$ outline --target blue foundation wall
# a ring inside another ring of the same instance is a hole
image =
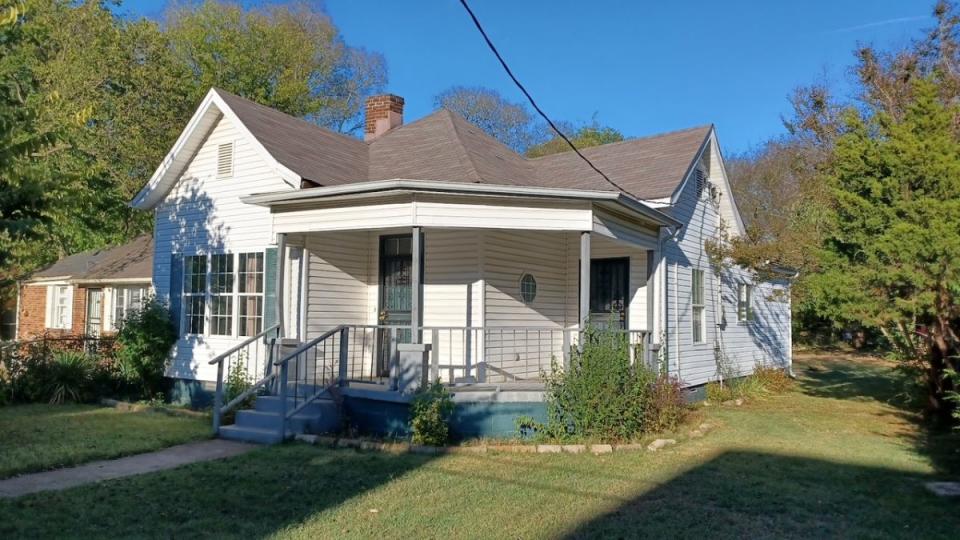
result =
[[[201,409],[212,406],[215,392],[211,384],[200,381],[188,379],[179,379],[167,378],[168,385],[166,395],[167,401],[173,404],[183,406],[187,406],[194,409]]]
[[[481,437],[511,437],[516,435],[515,419],[519,416],[529,416],[540,422],[546,422],[546,408],[544,403],[538,402],[461,402],[456,404],[451,420],[451,432],[456,439],[465,439]],[[348,425],[359,433],[394,438],[409,438],[409,403],[386,401],[345,395],[344,410]]]

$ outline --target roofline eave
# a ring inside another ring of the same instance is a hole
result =
[[[674,228],[682,226],[681,222],[659,210],[652,207],[619,191],[589,190],[519,186],[404,179],[396,179],[372,181],[313,188],[302,190],[255,194],[241,197],[242,201],[248,204],[267,207],[294,204],[311,200],[342,195],[352,195],[400,190],[509,196],[526,196],[546,198],[603,201],[616,203],[660,225]]]

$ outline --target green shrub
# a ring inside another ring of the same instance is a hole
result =
[[[685,419],[691,408],[686,401],[680,382],[677,378],[666,374],[661,374],[656,378],[651,387],[649,403],[644,420],[644,432],[659,432],[672,430],[679,426]]]
[[[68,401],[77,403],[89,400],[91,396],[94,366],[93,360],[85,353],[73,351],[61,351],[54,354],[47,370],[47,392],[50,404],[61,404]]]
[[[522,439],[541,439],[546,433],[546,426],[540,422],[536,421],[533,417],[525,415],[515,417],[514,424],[518,437]]]
[[[634,439],[643,433],[656,377],[652,371],[641,364],[631,365],[627,338],[624,333],[588,328],[583,334],[583,346],[571,353],[570,367],[566,371],[554,364],[552,372],[544,376],[546,384],[548,415],[547,430],[550,436],[560,439],[571,438],[584,438],[615,441]]]
[[[149,398],[163,390],[165,369],[170,351],[177,338],[175,329],[171,323],[168,308],[151,297],[142,308],[131,313],[121,322],[117,338],[118,349],[116,354],[120,372],[126,380],[134,379],[142,397]]]
[[[228,372],[224,384],[224,398],[223,405],[226,405],[252,387],[253,379],[246,366],[246,353],[240,355],[228,365]],[[232,409],[224,419],[225,424],[231,422],[234,416],[234,411],[238,410],[251,408],[256,398],[256,395],[251,395],[237,406]]]
[[[411,404],[411,420],[412,442],[419,445],[442,446],[448,443],[450,437],[449,430],[449,420],[454,408],[452,397],[443,384],[437,381],[417,391]]]
[[[6,371],[10,381],[10,391],[11,401],[18,402],[45,402],[49,400],[50,374],[50,368],[53,352],[41,341],[27,342],[19,347],[12,356],[7,359]]]

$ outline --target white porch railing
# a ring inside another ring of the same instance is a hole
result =
[[[554,365],[567,366],[571,349],[580,343],[580,331],[576,328],[512,327],[497,328],[425,326],[422,330],[421,341],[431,345],[428,365],[424,367],[430,380],[439,380],[447,384],[528,383],[541,382],[541,374],[551,372]],[[350,345],[347,357],[346,377],[348,381],[381,384],[389,384],[391,369],[398,360],[397,345],[413,340],[411,326],[361,325],[350,325]],[[617,330],[624,333],[629,341],[632,362],[642,362],[655,369],[655,362],[650,353],[650,332],[643,330]]]

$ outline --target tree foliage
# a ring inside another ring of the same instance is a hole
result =
[[[595,119],[591,123],[577,128],[571,125],[567,127],[559,126],[569,138],[572,143],[579,149],[623,141],[624,135],[612,127],[601,126]],[[539,145],[529,148],[526,152],[527,157],[534,158],[571,150],[568,144],[558,136],[554,136],[553,138]]]
[[[960,152],[960,19],[955,6],[942,0],[934,8],[937,26],[909,45],[891,52],[863,46],[855,52],[856,99],[845,102],[834,97],[826,85],[818,84],[798,89],[791,98],[795,114],[784,122],[789,134],[731,162],[730,170],[736,199],[747,221],[748,235],[734,243],[734,255],[743,262],[773,260],[798,267],[803,274],[794,291],[795,320],[808,325],[822,320],[837,328],[861,327],[877,331],[927,388],[927,412],[947,417],[955,380],[947,375],[958,367],[960,316],[956,297],[960,290]]]
[[[238,3],[207,1],[172,9],[164,26],[149,20],[128,20],[117,17],[108,2],[59,0],[0,1],[0,75],[5,83],[0,89],[0,296],[12,293],[11,283],[63,255],[122,242],[151,228],[151,216],[126,205],[148,179],[210,86],[221,88],[345,133],[359,128],[363,99],[383,88],[387,77],[383,57],[347,46],[326,13],[303,4],[246,9]]]

